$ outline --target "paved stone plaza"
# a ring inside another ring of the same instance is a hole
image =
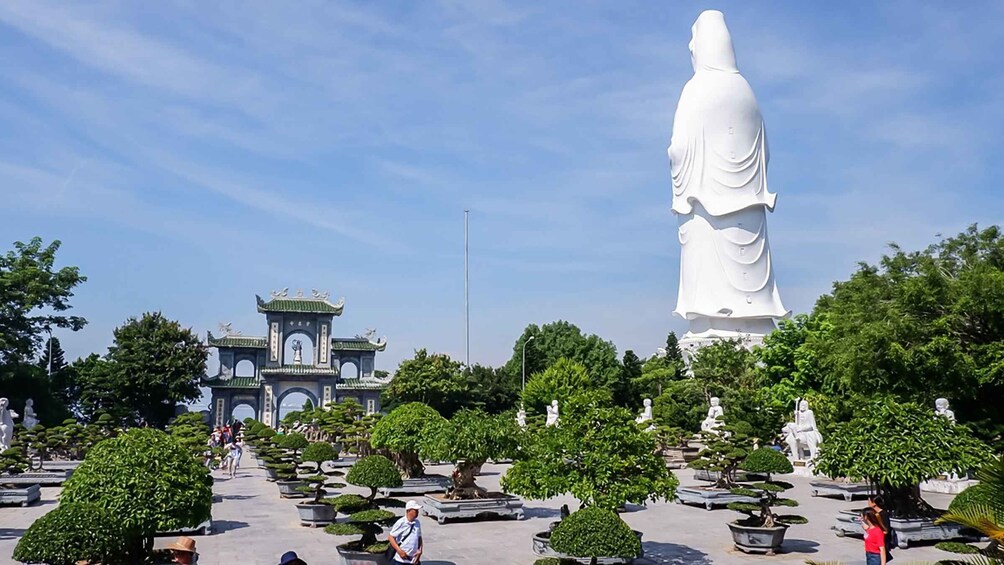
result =
[[[805,559],[836,560],[849,564],[863,563],[862,541],[851,538],[837,538],[829,529],[838,510],[863,506],[863,501],[849,503],[835,499],[814,498],[809,495],[808,478],[792,477],[795,488],[790,495],[803,503],[798,512],[809,518],[810,524],[790,528],[785,543],[785,554],[772,557],[744,555],[733,550],[726,522],[738,515],[726,509],[708,511],[697,507],[660,503],[644,508],[633,508],[622,517],[635,529],[643,531],[646,556],[639,564],[668,563],[675,564],[802,563]],[[300,527],[293,501],[280,499],[275,486],[267,481],[251,457],[244,459],[249,468],[242,470],[237,478],[229,481],[217,475],[213,512],[215,533],[197,537],[201,565],[274,565],[285,550],[296,550],[309,565],[337,565],[341,562],[333,546],[353,538],[327,535],[322,530]],[[520,521],[448,523],[442,526],[428,518],[423,519],[427,547],[424,565],[530,565],[534,561],[530,540],[532,533],[545,530],[549,522],[557,519],[560,504],[568,503],[573,510],[577,504],[569,496],[544,502],[526,501],[526,518]],[[42,503],[29,508],[0,508],[0,563],[8,563],[18,537],[35,519],[56,507],[57,488],[44,488]],[[929,545],[894,552],[899,563],[937,560],[950,556]],[[497,489],[501,466],[486,465],[480,484]],[[942,508],[951,500],[947,495],[928,495],[928,501]],[[690,470],[677,471],[684,485],[695,484]],[[431,467],[429,471],[448,474],[450,467]],[[350,486],[344,492],[363,492]]]

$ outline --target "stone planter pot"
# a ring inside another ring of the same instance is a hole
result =
[[[865,497],[870,496],[873,492],[871,485],[867,483],[860,483],[826,480],[815,480],[810,482],[811,491],[811,495],[815,497],[838,496],[849,502],[855,497]]]
[[[279,478],[275,470],[271,469],[265,468],[266,480],[271,481],[275,481]]]
[[[933,519],[925,518],[906,519],[891,517],[890,524],[897,546],[901,549],[906,549],[912,541],[963,541],[974,542],[981,541],[981,535],[977,532],[953,523],[935,524]],[[861,510],[844,510],[837,513],[835,524],[831,527],[838,537],[850,536],[863,536],[864,532],[860,520]]]
[[[26,507],[40,500],[40,486],[36,484],[26,486],[22,488],[6,488],[0,489],[0,505],[18,505]]]
[[[436,518],[439,524],[444,524],[447,519],[468,518],[520,519],[523,514],[523,501],[517,497],[498,493],[492,493],[490,498],[464,500],[447,500],[444,495],[426,495],[423,500],[423,514]]]
[[[375,554],[359,551],[346,547],[347,543],[336,547],[337,552],[341,558],[344,565],[392,565],[391,560],[387,558],[384,553]]]
[[[735,547],[746,553],[761,553],[769,555],[773,555],[780,550],[784,540],[784,536],[788,526],[762,527],[745,526],[735,522],[727,524],[731,531]]]
[[[716,489],[708,487],[681,487],[677,489],[677,502],[681,504],[704,506],[706,510],[711,510],[716,506],[724,506],[730,503],[735,502],[759,503],[759,499],[755,497],[742,496],[733,494],[728,490],[722,489]]]
[[[296,480],[279,480],[275,483],[278,487],[281,498],[301,498],[306,496],[305,494],[297,491],[297,489],[305,485],[304,481]]]
[[[4,477],[3,483],[16,487],[26,487],[34,485],[45,486],[61,486],[73,473],[74,469],[69,468],[60,470],[37,470]]]
[[[301,502],[296,505],[299,514],[301,525],[312,527],[324,526],[333,523],[336,515],[336,511],[334,507],[328,504],[308,502]]]
[[[587,557],[583,558],[577,558],[558,552],[551,547],[550,541],[551,531],[539,532],[533,536],[532,541],[534,553],[539,556],[571,560],[586,565],[591,564],[591,559]],[[598,557],[596,563],[599,565],[611,565],[632,564],[636,558],[644,557],[644,548],[641,553],[635,557]],[[642,537],[642,532],[634,531],[640,541]]]
[[[448,477],[433,474],[417,478],[409,478],[403,479],[403,483],[401,487],[387,488],[382,488],[378,491],[381,496],[386,497],[393,497],[407,495],[433,493],[445,493],[452,483]]]

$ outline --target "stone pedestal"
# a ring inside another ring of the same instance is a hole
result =
[[[18,505],[24,507],[28,506],[40,500],[40,488],[38,484],[27,486],[23,488],[4,488],[0,489],[0,505]]]
[[[792,475],[802,477],[812,477],[816,476],[813,467],[807,464],[809,462],[802,460],[791,461],[793,469]]]

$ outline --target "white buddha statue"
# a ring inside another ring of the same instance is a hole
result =
[[[643,399],[643,409],[640,414],[636,419],[636,423],[643,423],[652,420],[652,401],[649,399]]]
[[[521,428],[526,428],[526,413],[522,405],[521,405],[519,409],[516,414],[516,419],[517,425]]]
[[[0,399],[0,452],[10,448],[13,438],[14,427],[15,425],[13,419],[18,417],[17,413],[9,409],[9,400],[5,397]]]
[[[718,397],[711,397],[710,402],[710,407],[708,411],[707,416],[700,426],[703,432],[714,432],[724,423],[717,419],[724,414],[724,409],[720,405],[720,401]]]
[[[552,400],[551,404],[547,408],[547,413],[546,426],[557,426],[559,423],[559,417],[558,400]]]
[[[956,418],[953,411],[949,407],[949,401],[944,398],[938,398],[935,402],[935,413],[937,416],[947,418],[952,424],[956,423]]]
[[[785,441],[790,448],[790,459],[799,461],[804,460],[804,451],[808,450],[808,460],[814,460],[818,452],[818,446],[823,439],[817,427],[814,415],[806,400],[800,400],[794,415],[794,421],[786,424],[782,431]]]
[[[671,165],[673,192],[672,212],[677,216],[681,255],[678,301],[674,313],[690,322],[689,330],[680,342],[684,349],[722,338],[736,338],[756,343],[776,328],[775,320],[788,315],[776,287],[767,230],[767,213],[774,210],[776,196],[767,189],[768,147],[764,122],[753,90],[738,68],[731,36],[721,12],[710,10],[702,12],[693,26],[690,47],[694,75],[683,88],[674,118],[671,142],[668,152]]]
[[[25,429],[30,430],[34,428],[39,422],[33,407],[33,401],[30,397],[25,403],[23,420],[22,422]]]

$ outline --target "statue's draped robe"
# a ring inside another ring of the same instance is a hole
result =
[[[753,327],[772,328],[774,320],[788,315],[776,289],[767,232],[766,212],[774,208],[775,196],[767,190],[768,147],[763,120],[751,87],[738,70],[730,36],[720,12],[709,11],[701,14],[694,26],[691,48],[695,73],[683,90],[675,116],[672,140],[668,151],[672,169],[673,193],[673,212],[678,215],[681,262],[679,295],[675,313],[691,321],[691,333],[733,329],[740,331]],[[739,324],[737,319],[745,319],[747,324]]]

